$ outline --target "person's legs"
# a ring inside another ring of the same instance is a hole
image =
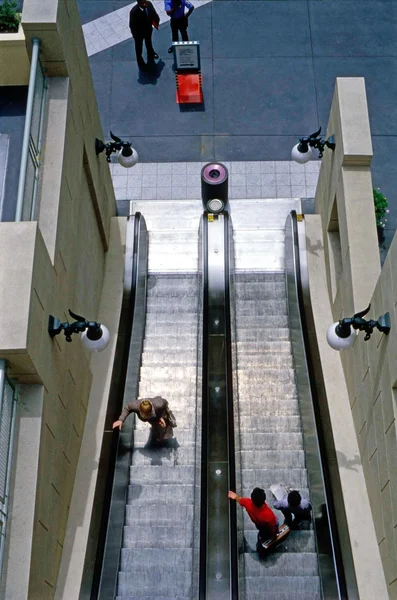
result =
[[[284,516],[284,524],[288,525],[290,528],[293,522],[293,521],[291,512],[286,510],[281,510]]]
[[[147,53],[148,60],[149,59],[157,58],[155,57],[157,56],[153,48],[152,43],[152,29],[145,37],[145,42]]]
[[[179,37],[178,33],[179,29],[179,19],[171,19],[171,20],[172,40],[173,42],[177,42],[179,41]]]
[[[186,17],[181,17],[183,18],[179,19],[179,30],[181,34],[182,40],[183,41],[189,41],[187,30],[187,21]]]
[[[135,49],[137,62],[139,67],[142,67],[146,66],[142,56],[143,44],[143,39],[141,38],[134,38],[135,45]]]

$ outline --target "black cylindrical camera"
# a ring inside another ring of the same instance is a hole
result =
[[[225,165],[221,163],[208,163],[201,169],[201,181],[202,201],[205,210],[213,214],[218,214],[226,209],[228,201],[228,171]]]

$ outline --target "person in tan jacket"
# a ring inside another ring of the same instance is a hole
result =
[[[118,420],[113,423],[113,429],[117,428],[121,429],[124,422],[131,412],[135,413],[140,420],[144,422],[148,422],[151,426],[151,432],[154,440],[157,442],[167,441],[173,437],[173,428],[177,426],[175,418],[168,405],[168,401],[160,396],[140,401],[136,399],[130,402],[124,407]]]

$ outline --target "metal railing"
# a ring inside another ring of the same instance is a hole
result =
[[[0,575],[1,573],[5,546],[8,516],[8,506],[10,482],[15,421],[16,395],[14,388],[6,377],[6,361],[0,358]]]
[[[22,150],[15,219],[16,222],[33,220],[37,219],[38,212],[37,199],[38,185],[44,121],[44,112],[47,84],[45,75],[39,61],[39,50],[40,42],[39,38],[34,38],[30,71],[29,84]]]

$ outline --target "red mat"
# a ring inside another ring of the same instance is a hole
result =
[[[203,103],[202,78],[201,74],[176,74],[176,101],[178,104],[187,103]]]

